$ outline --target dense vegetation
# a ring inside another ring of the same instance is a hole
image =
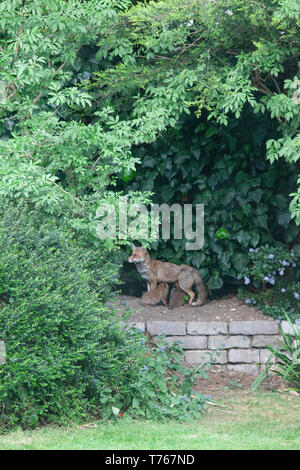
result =
[[[296,318],[299,314],[299,241],[300,201],[298,167],[300,141],[299,6],[296,0],[241,1],[172,0],[143,2],[127,0],[47,0],[5,0],[0,3],[0,186],[1,209],[0,292],[0,337],[6,340],[9,360],[0,372],[0,385],[3,426],[33,426],[39,422],[60,421],[63,415],[74,420],[100,408],[105,415],[133,404],[133,385],[148,356],[119,328],[115,313],[103,306],[121,273],[120,266],[127,256],[130,237],[101,240],[96,237],[97,209],[104,202],[117,206],[121,194],[131,203],[205,203],[205,244],[201,252],[185,252],[183,240],[158,241],[138,240],[152,249],[153,257],[192,264],[199,270],[212,293],[241,284],[252,292],[240,292],[241,296],[277,318],[285,311]],[[122,369],[124,363],[130,364],[130,375]],[[144,415],[149,414],[151,389]]]

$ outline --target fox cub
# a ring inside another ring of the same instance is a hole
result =
[[[178,282],[173,286],[172,286],[169,300],[168,304],[168,308],[171,309],[183,306],[186,303],[187,295],[180,287]]]
[[[145,292],[142,297],[141,300],[142,305],[151,305],[151,306],[160,304],[161,301],[166,307],[167,305],[167,298],[169,290],[169,285],[166,283],[160,283],[155,289]]]
[[[183,306],[185,304],[185,300],[187,296],[184,291],[180,288],[178,283],[174,286],[172,286],[170,294],[169,301],[167,300],[169,292],[169,284],[165,283],[159,283],[158,287],[152,290],[148,291],[144,293],[141,299],[141,303],[144,307],[144,305],[150,305],[152,306],[160,304],[162,302],[164,306],[166,306],[171,309]]]
[[[171,284],[178,282],[179,287],[189,296],[188,304],[192,306],[199,306],[204,304],[206,300],[206,289],[201,277],[197,271],[193,267],[186,265],[176,266],[178,265],[172,263],[151,259],[147,251],[144,247],[137,247],[131,243],[132,253],[128,260],[131,263],[135,264],[141,277],[147,281],[147,289],[150,291],[156,288],[159,282]],[[195,302],[194,300],[197,292],[197,299]],[[193,290],[195,287],[196,293]]]

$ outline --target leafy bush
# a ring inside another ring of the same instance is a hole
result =
[[[127,368],[127,381],[122,383],[118,382],[117,387],[102,386],[101,381],[94,380],[95,386],[99,391],[99,398],[104,408],[104,413],[109,417],[113,414],[118,417],[127,414],[133,417],[141,417],[158,420],[173,419],[184,421],[200,417],[205,409],[205,403],[209,397],[192,391],[195,379],[200,375],[208,379],[207,373],[214,358],[209,355],[207,361],[202,367],[194,368],[188,368],[182,363],[183,351],[178,342],[169,345],[163,334],[158,337],[158,342],[151,346],[146,344],[145,336],[141,330],[132,328],[127,331],[133,346],[139,352],[136,357],[135,367]]]
[[[50,217],[45,218],[42,214],[25,206],[16,208],[7,204],[1,207],[0,232],[0,266],[5,275],[5,287],[8,291],[0,309],[0,338],[6,342],[7,362],[0,369],[0,399],[1,407],[0,428],[7,429],[19,424],[23,427],[33,427],[40,423],[64,422],[68,419],[78,420],[101,406],[89,392],[88,384],[96,369],[101,371],[106,380],[110,380],[114,371],[110,367],[110,350],[119,355],[125,340],[123,332],[114,318],[114,313],[103,306],[108,290],[107,285],[112,284],[116,269],[106,258],[106,254],[98,246],[84,247],[82,240],[77,241],[64,223]]]
[[[300,390],[300,327],[299,322],[293,323],[289,317],[286,314],[285,317],[288,322],[292,334],[286,333],[284,332],[282,327],[279,328],[282,338],[281,344],[278,348],[267,346],[267,347],[272,353],[268,358],[265,369],[259,375],[252,384],[251,389],[254,390],[258,389],[265,378],[272,372],[281,377],[285,380],[296,386],[297,389]],[[274,359],[276,359],[275,365],[273,365]]]
[[[245,299],[245,303],[254,306],[254,305],[275,318],[282,319],[282,312],[286,312],[292,320],[300,317],[300,268],[299,263],[300,245],[295,245],[293,250],[290,250],[284,245],[278,243],[270,247],[267,245],[255,249],[250,247],[249,254],[250,262],[247,268],[237,276],[237,279],[244,283],[244,287],[239,290],[238,297]]]

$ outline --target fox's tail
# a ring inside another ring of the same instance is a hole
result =
[[[194,285],[195,285],[195,289],[197,292],[197,300],[194,302],[192,302],[192,306],[199,306],[203,305],[206,301],[207,297],[207,293],[206,288],[202,279],[199,273],[197,271],[197,274]]]
[[[194,285],[196,292],[197,296],[197,300],[194,302],[192,302],[192,306],[199,306],[203,305],[206,301],[207,297],[207,293],[206,288],[202,279],[200,275],[196,269],[190,266],[186,265],[181,265],[181,266],[184,270],[188,270],[192,273],[194,280]]]

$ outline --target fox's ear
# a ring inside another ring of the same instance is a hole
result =
[[[131,248],[132,250],[136,248],[136,247],[132,242],[131,244]]]

